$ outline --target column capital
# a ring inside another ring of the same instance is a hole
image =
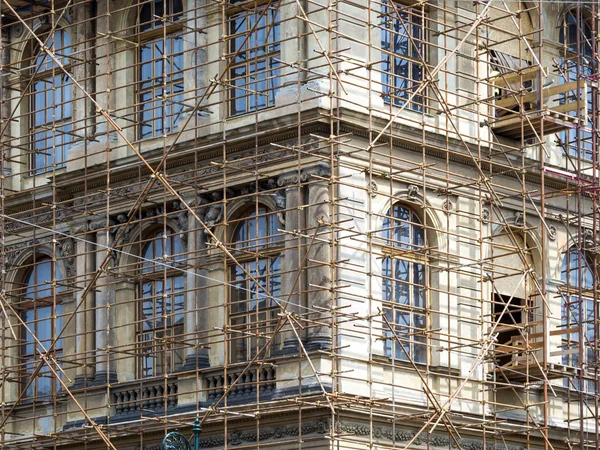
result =
[[[331,176],[331,170],[329,166],[323,163],[319,163],[312,166],[307,167],[302,170],[302,181],[308,181],[312,177],[316,176],[321,177],[327,177]]]
[[[309,181],[311,177],[315,176],[326,177],[331,175],[331,169],[325,164],[320,163],[303,168],[299,173],[297,170],[283,173],[277,178],[277,186],[287,188],[300,183]]]

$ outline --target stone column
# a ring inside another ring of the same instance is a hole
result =
[[[84,387],[93,380],[94,376],[93,363],[90,358],[94,348],[94,336],[90,331],[94,323],[94,315],[90,313],[94,303],[94,288],[90,289],[85,297],[82,301],[82,294],[93,274],[95,270],[96,266],[95,256],[93,244],[94,234],[80,234],[76,229],[71,232],[83,238],[76,241],[76,267],[77,273],[76,284],[82,288],[76,292],[75,306],[80,305],[75,316],[76,338],[75,350],[81,365],[76,368],[76,374],[74,378],[74,383],[72,387],[76,389]]]
[[[9,87],[9,71],[7,70],[0,73],[0,94],[1,98],[0,107],[0,126],[6,129],[2,141],[11,141],[11,127],[6,124],[11,112],[11,95]],[[0,62],[2,66],[8,66],[10,63],[10,39],[8,30],[3,28],[0,33]],[[8,190],[12,189],[12,171],[11,166],[3,156],[0,160],[0,170],[2,177],[0,180],[0,187]],[[5,149],[7,157],[13,153]]]
[[[328,182],[317,178],[330,176],[330,171],[326,166],[318,165],[312,168],[303,170],[303,176],[308,177],[309,182],[308,189],[307,228],[309,236],[306,241],[310,242],[312,235],[318,227],[319,231],[309,251],[308,274],[308,293],[307,307],[314,310],[308,316],[317,323],[309,324],[309,332],[306,346],[307,350],[330,349],[332,344],[331,329],[327,324],[331,322],[332,294],[331,290],[332,282],[331,255],[332,251],[332,230],[329,226],[331,220],[330,213],[330,187]],[[319,222],[323,222],[319,229]]]
[[[198,368],[206,368],[210,366],[209,354],[206,341],[203,335],[209,328],[206,312],[201,309],[206,303],[207,295],[206,288],[206,271],[202,266],[202,262],[206,249],[206,234],[200,225],[193,216],[188,215],[188,236],[187,251],[192,254],[194,268],[188,271],[186,281],[186,312],[184,328],[184,332],[188,345],[185,349],[186,359],[182,371],[194,370]],[[202,210],[197,213],[202,221],[205,216]]]
[[[80,80],[88,93],[92,93],[96,91],[95,80],[95,66],[94,50],[95,44],[93,40],[95,36],[92,27],[93,6],[91,2],[87,2],[74,6],[77,24],[76,29],[76,35],[80,43],[77,46],[77,57],[85,62],[74,64],[73,73],[75,79]],[[81,130],[75,130],[76,135],[87,137],[94,133],[94,125],[96,113],[96,109],[92,103],[79,89],[75,89],[74,92],[76,101],[74,111],[74,123],[85,124],[85,128]]]
[[[115,369],[110,363],[110,354],[109,343],[111,306],[107,274],[103,270],[98,279],[96,285],[96,309],[95,313],[96,323],[96,371],[95,384],[102,384],[114,382],[117,380]],[[107,248],[109,243],[107,230],[102,229],[96,233],[96,268],[100,267],[106,256]]]
[[[298,208],[302,201],[303,190],[299,183],[300,178],[297,172],[282,174],[277,181],[278,186],[285,188],[285,228],[286,232],[285,241],[285,248],[283,255],[282,298],[282,304],[290,314],[299,316],[304,312],[300,307],[302,300],[300,293],[304,285],[304,275],[297,275],[304,255],[300,250],[303,238],[300,234],[304,228],[304,216]],[[283,341],[282,354],[296,354],[299,348],[298,339],[292,330],[282,333]],[[303,330],[296,326],[299,337],[303,339]]]
[[[139,354],[136,338],[137,325],[135,318],[139,316],[137,309],[140,308],[140,300],[132,301],[137,298],[136,286],[134,282],[130,281],[120,281],[116,283],[111,283],[114,288],[115,302],[114,307],[109,310],[116,312],[110,316],[114,318],[117,332],[111,332],[109,342],[114,340],[116,345],[122,353],[116,362],[111,362],[110,372],[119,374],[119,380],[122,382],[131,381],[138,378],[138,368],[140,357],[135,355]]]

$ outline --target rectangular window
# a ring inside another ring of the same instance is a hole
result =
[[[183,64],[183,37],[179,31],[151,41],[145,42],[140,45],[139,101],[140,119],[140,139],[159,136],[173,132],[183,112],[183,97],[184,87]]]
[[[276,92],[280,85],[280,23],[278,5],[275,1],[268,6],[258,6],[235,13],[229,16],[231,64],[230,73],[230,115],[239,115],[266,108],[274,105]]]
[[[382,73],[382,85],[384,101],[397,106],[403,106],[418,88],[420,83],[423,79],[423,67],[426,55],[424,18],[422,10],[414,9],[384,1],[382,7],[381,45],[383,66]],[[414,96],[407,107],[416,111],[423,111],[425,100],[424,92]]]
[[[24,364],[24,375],[23,382],[25,387],[29,383],[30,378],[41,361],[37,350],[44,352],[52,346],[54,336],[62,330],[62,304],[57,304],[54,311],[52,305],[41,306],[37,305],[21,313],[22,319],[31,332],[23,328],[23,346],[21,354]],[[43,363],[36,377],[26,389],[26,398],[36,398],[40,400],[49,400],[51,395],[61,389],[60,383],[54,376],[47,364]],[[53,357],[60,361],[62,354],[62,338],[55,343]],[[41,346],[35,340],[32,333],[37,337]]]

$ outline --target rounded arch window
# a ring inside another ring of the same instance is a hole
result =
[[[182,339],[184,328],[185,297],[184,293],[185,279],[183,274],[178,268],[183,260],[184,249],[180,238],[172,229],[152,233],[142,247],[139,289],[139,300],[138,342],[141,348],[140,372],[142,377],[151,377],[175,372],[183,366],[184,353]]]
[[[60,62],[64,70],[38,45],[33,52],[33,64],[31,68],[32,81],[29,96],[29,123],[30,131],[29,138],[32,151],[31,167],[35,174],[51,170],[56,166],[60,167],[67,159],[68,150],[73,141],[72,119],[73,107],[73,85],[67,74],[70,68],[70,55],[72,51],[72,44],[70,35],[64,30],[58,29],[42,39]]]
[[[239,362],[251,360],[268,340],[274,331],[278,316],[279,308],[274,300],[281,297],[281,249],[282,239],[277,230],[278,224],[277,214],[263,205],[257,208],[247,211],[238,222],[233,232],[231,241],[238,263],[230,266],[230,299],[229,312],[232,332],[231,337],[230,356],[231,362]],[[271,348],[276,348],[278,342],[274,342]]]
[[[382,297],[385,315],[392,328],[384,324],[384,333],[387,337],[384,350],[386,356],[401,360],[412,358],[414,362],[423,363],[427,362],[427,353],[425,333],[426,325],[426,282],[427,278],[426,239],[425,227],[419,217],[412,208],[402,204],[395,204],[388,210],[384,220],[382,233],[384,240],[382,267]]]
[[[45,352],[51,347],[55,339],[62,330],[63,325],[61,297],[57,295],[61,290],[60,282],[62,275],[58,266],[49,257],[43,257],[32,264],[24,274],[20,307],[20,315],[25,325],[22,329],[22,344],[20,354],[22,371],[21,378],[26,397],[46,400],[60,389],[60,383],[55,377],[45,362],[41,361],[39,352]],[[55,343],[52,355],[56,360],[60,360],[63,352],[63,343],[61,337]],[[40,370],[35,378],[31,379],[36,367],[41,364]]]

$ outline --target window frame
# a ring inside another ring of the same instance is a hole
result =
[[[382,0],[379,12],[381,19],[379,38],[381,45],[382,66],[380,79],[384,104],[394,107],[404,107],[406,101],[425,79],[426,68],[429,55],[429,34],[427,25],[428,21],[427,10],[424,5],[419,8],[398,1],[388,0]],[[420,38],[415,40],[421,44],[418,51],[406,34],[407,50],[406,54],[398,53],[391,49],[391,38],[393,34],[404,33],[406,27],[410,27],[410,36],[414,37],[413,21],[417,17],[421,23],[416,25],[420,31]],[[426,113],[428,108],[427,89],[418,94],[404,109],[418,113]],[[396,73],[397,72],[392,66],[392,59],[408,61],[408,73],[406,77]],[[396,80],[407,80],[407,87],[395,89]],[[391,4],[395,5],[402,18],[405,14],[404,23],[398,19]],[[420,74],[415,78],[414,74],[415,70],[419,70]],[[400,91],[401,95],[392,95],[392,90],[397,93]],[[418,58],[420,52],[422,60]],[[390,30],[394,26],[394,31]]]
[[[279,318],[280,307],[270,298],[280,298],[283,269],[283,262],[284,240],[282,234],[277,232],[278,217],[275,210],[263,204],[259,204],[245,209],[233,223],[231,236],[229,241],[234,255],[238,264],[229,264],[227,268],[227,278],[229,282],[227,310],[228,324],[232,331],[229,341],[228,355],[230,363],[240,363],[250,361],[265,343],[269,334],[275,330],[276,323]],[[259,231],[259,222],[264,219],[267,227],[266,234],[257,234],[253,237],[249,237],[243,240],[236,240],[236,236],[241,228],[250,224],[254,221],[257,225],[253,228]],[[253,273],[253,266],[258,267],[261,262],[265,262],[266,274],[264,275],[268,298],[263,289],[250,289],[254,283],[244,272],[241,267],[260,281],[264,277]],[[265,298],[272,303],[265,308],[246,308],[242,310],[236,311],[236,306],[250,303],[260,304],[260,298]],[[263,354],[260,359],[267,359],[278,346],[277,336],[272,343],[267,353]],[[244,298],[236,292],[240,284],[244,285],[241,291],[254,293],[257,297]],[[263,320],[266,324],[259,328],[250,328],[255,324]],[[274,280],[278,280],[279,293],[273,290]],[[265,313],[265,319],[255,317]],[[242,319],[239,324],[233,324],[237,319]],[[277,270],[272,270],[272,265],[276,265]],[[247,336],[251,332],[255,336]],[[256,241],[256,245],[250,244]]]
[[[139,377],[145,379],[172,374],[183,368],[185,361],[185,349],[183,344],[177,340],[185,334],[186,297],[185,276],[177,268],[183,261],[184,247],[180,236],[171,227],[164,229],[156,229],[149,233],[148,238],[141,242],[140,254],[142,258],[137,269],[136,304],[137,325],[136,330],[136,343],[139,349],[137,368]],[[146,322],[158,323],[168,314],[156,312],[161,309],[165,311],[171,310],[167,320],[162,320],[162,325],[145,328]],[[152,315],[145,315],[147,298],[151,304]],[[169,305],[157,305],[157,301],[169,299]],[[151,254],[152,258],[148,258],[148,247],[152,248]],[[170,254],[165,249],[166,242],[170,248]],[[148,285],[150,289],[149,296],[146,295]],[[168,260],[164,262],[164,255],[168,255]],[[161,252],[156,246],[159,241]],[[178,297],[181,303],[178,311]],[[170,282],[170,288],[165,288]],[[176,316],[180,316],[180,323]],[[165,264],[173,267],[164,267]],[[153,270],[146,271],[147,267]],[[162,288],[157,287],[162,283]],[[180,283],[180,288],[175,287]]]
[[[563,73],[560,77],[560,82],[565,83],[577,80],[578,76],[584,77],[593,75],[589,65],[583,65],[568,56],[579,53],[585,58],[591,58],[591,47],[588,42],[594,39],[590,22],[589,11],[581,10],[580,19],[583,24],[583,36],[579,36],[580,50],[576,48],[577,42],[570,42],[571,33],[570,29],[572,25],[577,31],[582,26],[577,23],[577,15],[572,8],[563,13],[559,36],[559,41],[563,48],[559,64]],[[582,148],[578,151],[575,145],[570,143],[578,141],[578,128],[570,128],[558,134],[560,140],[563,144],[563,149],[568,157],[581,157],[582,160],[591,162],[593,146],[591,142],[593,135],[589,132],[581,130],[579,138]],[[586,91],[580,101],[587,102],[587,112],[588,120],[586,126],[591,128],[590,120],[595,120],[592,113],[593,90],[589,84]],[[578,115],[578,111],[570,111],[569,115]],[[570,92],[563,95],[572,95]],[[566,101],[561,98],[561,102]]]
[[[227,117],[236,117],[254,113],[274,107],[277,93],[281,87],[280,81],[283,65],[272,59],[281,59],[282,51],[280,1],[267,2],[258,0],[254,1],[237,0],[231,1],[233,5],[227,10],[226,25],[228,29],[227,44],[230,62],[228,73],[230,86],[227,92]],[[241,39],[240,46],[247,47],[249,41],[256,39],[257,27],[246,40],[247,33],[252,27],[245,26],[244,31],[235,31],[234,21],[243,15],[247,18],[243,21],[248,23],[248,17],[253,17],[253,23],[256,23],[256,18],[268,17],[265,26],[260,28],[266,30],[266,44],[258,44],[251,49],[241,50],[236,46],[236,39]],[[267,98],[264,105],[259,105],[260,89],[252,90],[251,85],[266,82]],[[264,63],[264,68],[257,72],[250,70],[252,65],[256,65]],[[242,61],[236,62],[240,55],[254,53],[255,57],[246,57]],[[236,104],[239,100],[245,103],[244,109],[238,110]],[[244,75],[235,76],[235,71],[244,67]],[[254,50],[262,47],[268,48],[260,57],[258,51]],[[262,79],[252,81],[252,75],[265,75]],[[269,12],[263,13],[266,8],[275,12],[271,18]],[[243,91],[244,95],[237,95],[236,90]],[[242,81],[241,87],[237,87],[237,81]],[[269,39],[273,33],[273,41]],[[248,7],[252,3],[252,10]],[[270,47],[276,47],[273,51]]]
[[[392,360],[405,362],[409,362],[405,349],[416,364],[428,364],[430,359],[427,334],[430,320],[427,313],[430,299],[428,287],[430,283],[429,262],[429,256],[427,250],[428,235],[426,225],[422,218],[411,205],[401,202],[394,202],[384,215],[380,236],[382,242],[380,250],[381,254],[381,294],[382,310],[391,326],[394,327],[400,343],[392,336],[392,332],[384,320],[383,329],[384,343],[383,354]],[[394,266],[405,262],[407,268],[408,278],[405,282],[396,276],[398,269]],[[408,296],[408,302],[399,303],[398,290],[396,285],[402,285],[407,286]],[[407,224],[409,229],[409,242],[397,239],[395,235],[401,231],[402,223]],[[396,212],[397,207],[408,212],[408,221],[401,218]],[[398,335],[398,330],[409,329],[409,337],[404,339]],[[410,317],[408,323],[401,324],[395,320],[402,315]],[[419,271],[422,278],[422,284],[416,281],[415,268],[421,267]],[[417,230],[420,232],[420,238],[413,239]],[[417,326],[418,318],[422,320],[423,326]],[[386,260],[390,264],[389,272],[386,271]],[[417,304],[415,300],[416,296],[420,298]]]
[[[563,353],[561,363],[567,366],[576,367],[585,366],[594,362],[593,345],[594,338],[596,331],[594,321],[594,312],[595,302],[593,296],[589,296],[586,291],[592,290],[595,277],[594,265],[588,253],[584,250],[580,250],[575,246],[571,246],[565,254],[561,267],[561,279],[565,284],[564,293],[562,297],[561,314],[561,328],[565,330],[571,330],[574,322],[578,328],[580,319],[585,332],[581,336],[582,330],[566,333],[561,336],[561,349]],[[574,386],[579,390],[595,392],[594,380],[586,378],[584,387],[579,385],[579,379],[573,379]],[[584,361],[579,360],[581,342],[585,347],[583,351]],[[564,387],[570,387],[569,379],[565,379]],[[578,352],[568,353],[574,348]],[[583,262],[584,268],[579,265]],[[597,354],[595,360],[599,359]],[[571,337],[575,335],[575,340]],[[576,266],[572,267],[574,262]]]
[[[142,23],[142,12],[145,7],[149,7],[151,16],[154,16],[156,2],[141,2],[138,9],[136,31],[137,40],[135,74],[135,86],[136,114],[139,123],[136,127],[136,137],[140,140],[152,139],[174,133],[181,117],[185,111],[184,99],[185,89],[185,54],[183,34],[184,29],[183,18],[185,11],[182,0],[161,0],[164,8],[165,3],[170,5],[171,11],[166,16],[167,25],[159,18],[155,18],[148,22]],[[174,57],[180,59],[180,70],[166,72],[165,65],[173,66],[175,61],[167,63],[165,60]],[[169,58],[156,57],[155,52],[161,52],[158,43],[162,43],[162,50],[168,45],[172,52],[168,54]],[[150,68],[150,76],[147,80],[143,78],[143,67],[147,63]],[[151,54],[149,60],[144,60],[143,55],[144,48],[148,48]],[[160,66],[161,73],[157,76],[155,72],[157,61],[163,61]],[[176,40],[181,40],[181,49],[173,51]],[[177,2],[182,6],[180,11],[172,12]],[[144,115],[148,111],[151,117],[149,121],[144,121]],[[162,95],[158,97],[153,94],[162,90]],[[175,87],[180,84],[181,88],[174,93]],[[146,94],[150,94],[150,99],[143,99]],[[168,94],[164,93],[165,86],[168,90]],[[146,25],[150,25],[148,29],[143,29]],[[149,128],[149,132],[144,132],[145,128]],[[156,107],[157,98],[160,106]],[[161,79],[169,81],[160,83]],[[179,75],[172,79],[173,74]],[[154,127],[158,122],[159,128]],[[144,108],[150,104],[151,108]]]
[[[52,32],[43,33],[42,41],[51,47],[55,53],[60,58],[65,70],[60,69],[51,58],[41,50],[39,45],[32,41],[30,74],[32,79],[28,94],[29,98],[27,102],[28,114],[28,143],[31,153],[27,163],[31,175],[43,174],[52,171],[55,167],[60,168],[64,167],[68,159],[68,151],[73,144],[74,92],[73,84],[66,72],[71,72],[71,63],[69,58],[74,46],[70,33],[61,27]],[[45,134],[56,128],[68,128],[59,134],[66,142],[56,146],[57,136],[51,136],[40,139],[36,138],[38,126],[45,130]],[[57,121],[54,116],[57,109],[63,112],[66,108],[70,108],[70,114]],[[67,93],[70,97],[66,101],[62,98],[60,103],[54,103],[57,89],[61,90],[61,98]],[[42,122],[38,125],[36,116],[41,114],[46,117],[50,111],[52,120]],[[61,36],[68,37],[68,43],[65,43],[65,37],[60,38],[62,47],[56,48],[56,36],[59,32]],[[37,149],[37,142],[51,141],[51,146]],[[37,100],[39,92],[43,94],[44,107],[38,107]],[[44,83],[50,86],[43,90],[35,91],[38,83]],[[41,167],[36,163],[40,154],[43,161]],[[48,94],[52,94],[52,103],[48,102]],[[58,149],[60,158],[56,158]],[[61,83],[56,83],[57,78]]]
[[[37,401],[48,401],[61,390],[61,385],[58,379],[49,382],[49,392],[42,392],[41,382],[43,378],[55,379],[53,373],[43,364],[41,370],[26,390],[29,379],[27,368],[28,364],[34,368],[41,362],[36,350],[42,350],[30,332],[34,332],[35,336],[47,350],[56,337],[63,329],[62,314],[62,296],[57,294],[63,289],[55,283],[63,277],[57,262],[53,261],[51,257],[44,255],[38,259],[34,259],[28,268],[23,272],[18,313],[21,319],[30,331],[24,326],[20,327],[20,333],[19,358],[22,362],[19,376],[21,389],[25,390],[24,398]],[[59,338],[51,354],[59,361],[63,353],[63,339]],[[40,268],[49,263],[50,280],[39,282],[38,275]],[[46,340],[39,330],[42,325],[49,326],[49,333]],[[39,317],[39,311],[49,309],[47,317]],[[32,320],[27,317],[30,312],[34,312]],[[27,346],[32,346],[32,352],[28,352]],[[38,294],[41,290],[44,294],[38,298]],[[32,277],[33,285],[27,280]],[[46,283],[50,283],[50,286],[42,287]],[[33,294],[28,295],[31,288]]]

